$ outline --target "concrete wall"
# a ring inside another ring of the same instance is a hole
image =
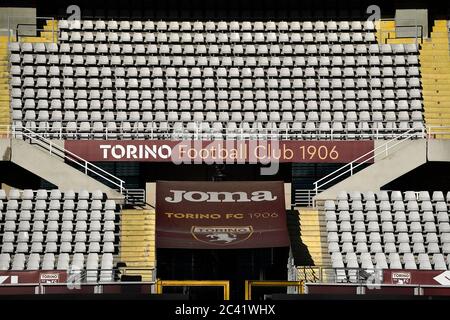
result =
[[[410,143],[411,142],[406,141],[400,142],[401,141],[383,140],[374,140],[374,148],[378,154],[374,159],[374,163],[382,160],[386,158],[387,155],[395,153],[402,150],[406,145]],[[418,139],[420,140],[411,140],[414,141],[422,141],[426,143],[427,140],[423,139]],[[386,144],[390,148],[388,149],[386,154]]]
[[[146,203],[154,207],[155,207],[156,203],[156,183],[154,182],[150,183],[146,183]]]
[[[11,139],[12,152],[11,161],[23,168],[31,172],[53,184],[63,191],[70,190],[79,191],[84,189],[89,190],[93,190],[100,189],[112,199],[123,200],[123,196],[118,192],[108,187],[97,180],[91,177],[61,161],[61,158],[51,155],[47,152],[20,139]]]
[[[284,183],[285,202],[285,208],[288,210],[292,209],[291,208],[291,204],[292,190],[291,183]]]
[[[429,162],[430,161],[450,161],[450,140],[428,140],[427,157]]]
[[[405,142],[399,145],[396,152],[390,151],[388,155],[380,155],[375,163],[329,188],[315,197],[316,200],[334,199],[340,191],[377,191],[389,182],[418,167],[427,162],[427,140],[422,139],[420,140],[413,140]]]
[[[428,9],[397,9],[395,15],[396,29],[396,33],[397,37],[413,37],[420,36],[420,29],[415,26],[422,26],[423,37],[428,38]]]
[[[24,26],[20,27],[19,32],[21,35],[32,36],[36,36],[36,8],[19,8],[5,7],[0,9],[0,35],[8,35],[8,28],[12,29],[14,35],[18,24],[32,24],[35,26]]]
[[[0,161],[10,161],[11,159],[11,140],[9,139],[0,139]]]

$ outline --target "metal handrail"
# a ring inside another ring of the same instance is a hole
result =
[[[127,200],[128,203],[133,204],[139,205],[141,204],[145,204],[145,190],[143,189],[125,189],[124,191],[124,195]]]
[[[48,148],[47,151],[52,155],[56,155],[63,158],[73,162],[83,168],[84,168],[84,173],[87,174],[91,172],[101,178],[119,188],[120,193],[123,194],[124,190],[124,180],[117,177],[99,167],[71,152],[39,134],[32,131],[22,126],[19,130],[21,130],[20,133],[32,141],[43,142],[45,145],[39,144],[41,147]],[[15,136],[17,129],[15,126],[11,126],[13,136]],[[55,151],[63,154],[55,154]]]
[[[291,205],[294,207],[302,206],[306,205],[308,206],[312,206],[314,205],[313,198],[315,194],[314,190],[308,189],[295,189],[294,192],[294,203]],[[322,192],[324,190],[320,189],[322,190],[318,190],[318,192]]]
[[[62,127],[57,131],[53,131],[49,128],[43,135],[50,135],[57,139],[73,139],[73,137],[85,134],[95,139],[95,135],[104,135],[108,140],[108,137],[120,138],[125,134],[140,134],[149,136],[150,139],[172,138],[179,139],[179,135],[194,136],[194,139],[207,139],[212,136],[217,135],[221,135],[226,138],[229,137],[240,138],[240,140],[244,140],[248,138],[273,138],[298,139],[299,135],[311,136],[323,140],[333,140],[334,136],[340,139],[344,137],[350,140],[367,139],[383,140],[398,133],[399,130],[382,128],[384,129],[377,128],[366,132],[360,132],[356,131],[351,133],[343,131],[336,131],[332,129],[324,131],[319,129],[312,131],[302,130],[294,133],[291,129],[247,129],[241,128],[231,131],[224,129],[220,131],[210,130],[199,130],[200,126],[196,126],[197,130],[193,131],[185,130],[181,131],[168,128],[167,130],[155,130],[152,125],[150,129],[138,130],[124,131],[119,128],[117,130],[111,131],[106,128],[101,132],[93,130],[93,127],[88,131],[81,131],[76,127],[76,131],[68,130],[64,130],[68,127]],[[412,131],[417,131],[417,129],[410,129],[404,133]],[[415,136],[421,137],[418,131]],[[156,124],[158,122],[147,122]]]
[[[10,21],[10,17],[8,17],[8,28],[12,34],[15,29],[16,32],[15,37],[20,43],[21,37],[19,33],[20,26],[35,26],[37,27],[37,23],[20,23],[15,26],[15,28],[11,25]],[[58,29],[54,27],[54,23],[52,23],[52,30],[47,30],[39,28],[35,29],[36,33],[38,31],[45,31],[52,32],[52,42],[56,42],[54,41],[58,39],[57,33],[58,35]],[[48,20],[55,21],[55,17],[36,17],[36,21],[41,20],[47,21]],[[23,37],[37,37],[41,36],[37,34],[36,35],[26,36],[26,35]],[[21,17],[26,18],[30,18],[26,16],[14,16],[14,18],[19,18]],[[10,41],[8,38],[8,45]],[[56,33],[56,38],[55,36]]]
[[[413,128],[403,133],[372,150],[357,158],[351,162],[341,167],[329,174],[313,183],[314,185],[315,194],[317,195],[319,189],[327,185],[345,174],[350,173],[351,177],[354,173],[354,169],[371,160],[382,153],[388,155],[388,151],[394,147],[418,135]],[[338,174],[336,173],[342,172],[334,177],[331,176]],[[393,142],[396,142],[392,145],[389,145]],[[382,150],[382,152],[377,152],[378,150]],[[340,172],[344,169],[347,170]],[[422,132],[422,136],[425,134]],[[331,177],[333,177],[331,179],[327,179]]]
[[[387,40],[394,39],[400,39],[415,38],[416,45],[417,44],[423,43],[424,34],[422,25],[412,25],[410,26],[397,26],[393,29],[386,30],[380,30],[376,32],[382,35],[388,34],[387,35],[387,37],[383,40],[385,40],[385,44],[387,44]],[[416,28],[416,35],[412,37],[399,37],[397,34],[397,29],[401,29],[399,28]],[[395,37],[390,37],[391,33],[392,32],[396,32],[396,33]]]

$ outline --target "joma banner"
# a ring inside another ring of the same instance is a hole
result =
[[[156,204],[157,248],[223,249],[273,247],[280,247],[289,246],[289,242],[286,219],[283,182],[178,182],[158,181],[156,187]]]
[[[223,140],[207,141],[189,140],[185,141],[155,140],[66,140],[65,149],[89,161],[137,161],[186,163],[258,163],[267,164],[274,161],[283,162],[338,163],[348,163],[368,153],[366,158],[361,158],[358,162],[364,160],[369,157],[374,148],[374,141],[293,141],[283,140],[279,141],[273,140],[268,141],[260,140]]]

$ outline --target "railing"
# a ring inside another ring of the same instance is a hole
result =
[[[156,292],[162,295],[164,287],[223,287],[223,300],[230,300],[230,285],[229,281],[225,280],[156,280]]]
[[[351,177],[357,168],[380,155],[385,154],[383,155],[388,156],[391,149],[401,144],[414,138],[419,136],[423,137],[425,132],[419,133],[415,132],[412,128],[391,140],[379,146],[373,150],[368,152],[349,163],[341,167],[333,172],[318,180],[314,184],[314,190],[316,195],[318,194],[319,190],[330,184],[330,183],[343,176],[349,173]]]
[[[136,205],[144,205],[146,202],[145,189],[124,189],[123,195],[125,196],[126,202],[127,204]]]
[[[245,283],[245,295],[244,299],[247,301],[252,300],[252,288],[257,287],[287,287],[285,288],[293,287],[296,289],[296,293],[299,294],[303,294],[304,292],[304,281],[287,281],[267,280],[246,280]]]
[[[307,189],[295,189],[294,194],[294,202],[291,206],[313,207],[314,205],[313,197],[316,195],[315,190]],[[317,192],[322,192],[323,190],[321,189]]]
[[[25,37],[35,37],[39,36],[35,34],[33,35],[25,35],[20,33],[20,27],[27,26],[37,26],[34,24],[18,24],[17,26],[16,33],[17,39],[19,42]],[[58,34],[57,30],[49,30],[38,28],[37,28],[33,30],[37,32],[51,32],[52,34],[52,42],[56,42],[57,38],[58,40],[57,32]]]
[[[386,129],[376,129],[348,131],[347,130],[341,131],[331,129],[327,130],[313,129],[315,130],[275,129],[248,129],[240,128],[233,130],[201,130],[200,122],[193,122],[196,124],[194,130],[172,130],[171,128],[160,130],[154,129],[157,122],[144,122],[147,124],[151,124],[149,129],[140,129],[124,130],[120,128],[113,130],[106,128],[97,131],[93,128],[86,130],[79,128],[62,127],[55,131],[49,127],[42,132],[42,128],[35,128],[42,136],[50,137],[53,139],[65,139],[69,140],[76,139],[159,139],[175,140],[186,139],[200,140],[221,139],[254,140],[254,139],[295,140],[304,139],[337,140],[356,140],[360,139],[383,140],[389,139],[405,132],[404,130]],[[416,129],[410,129],[407,131],[417,131],[417,137],[425,137],[418,134],[424,130]],[[301,121],[296,121],[296,123],[301,123]]]
[[[388,40],[393,39],[402,39],[415,38],[415,43],[418,44],[422,44],[424,36],[423,27],[422,25],[413,25],[411,26],[396,26],[395,29],[389,30],[381,30],[377,31],[381,36],[382,39],[384,39],[384,43],[388,45]],[[399,29],[413,29],[414,27],[415,35],[409,36],[398,36],[398,33]],[[391,33],[395,33],[395,37],[391,37]],[[387,33],[387,37],[385,36]]]
[[[297,266],[297,278],[306,282],[313,283],[351,283],[355,284],[362,283],[381,283],[383,279],[383,269],[345,268],[333,268],[329,266]]]
[[[121,194],[125,193],[124,181],[101,168],[87,161],[75,154],[67,150],[63,147],[44,137],[40,134],[23,127],[19,128],[12,126],[2,126],[0,130],[6,137],[19,137],[26,138],[23,140],[29,140],[31,144],[35,144],[45,150],[50,154],[61,158],[75,164],[82,169],[85,174],[92,173],[93,175],[106,181],[118,189]]]
[[[51,32],[52,34],[52,42],[56,42],[58,38],[58,31],[56,26],[56,29],[54,23],[55,17],[36,17],[36,21],[44,21],[44,24],[48,20],[52,20],[52,30],[48,30],[40,28],[37,28],[37,23],[20,23],[13,26],[8,16],[8,28],[11,34],[15,35],[15,39],[20,42],[22,37],[39,37],[38,31]],[[23,27],[32,27],[33,33],[29,35],[21,33],[24,32]],[[14,16],[14,18],[19,18],[21,17],[29,19],[31,17],[23,16]],[[15,34],[14,33],[15,30]]]
[[[21,128],[21,134],[30,140],[31,144],[34,141],[41,147],[45,149],[52,155],[56,155],[77,165],[83,169],[85,174],[91,173],[100,178],[108,182],[117,188],[118,188],[120,193],[124,193],[124,181],[118,178],[101,168],[87,161],[75,154],[67,150],[63,147],[56,144],[50,140],[26,128]]]
[[[306,282],[316,282],[321,280],[322,278],[322,273],[321,275],[322,268],[313,266],[300,266],[302,267],[297,267],[297,279]]]

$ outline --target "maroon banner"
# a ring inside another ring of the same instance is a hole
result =
[[[326,163],[348,163],[364,155],[374,150],[374,141],[304,141],[286,140],[278,141],[272,140],[268,141],[260,140],[227,140],[203,141],[187,140],[181,141],[159,140],[66,140],[65,149],[88,161],[135,161],[189,163],[258,163],[267,164],[272,161],[287,162]],[[358,162],[366,159],[361,157]]]
[[[67,272],[59,270],[50,270],[46,271],[40,270],[42,271],[4,271],[0,272],[0,284],[10,284],[25,283],[29,284],[36,283],[62,283],[66,282],[67,276]]]
[[[383,272],[383,283],[388,284],[409,284],[432,285],[441,285],[450,286],[450,271],[440,270],[406,270],[385,269]]]
[[[224,249],[278,247],[289,246],[289,242],[286,219],[283,182],[247,182],[243,181],[235,182],[178,182],[158,181],[156,185],[156,244],[158,248]]]

